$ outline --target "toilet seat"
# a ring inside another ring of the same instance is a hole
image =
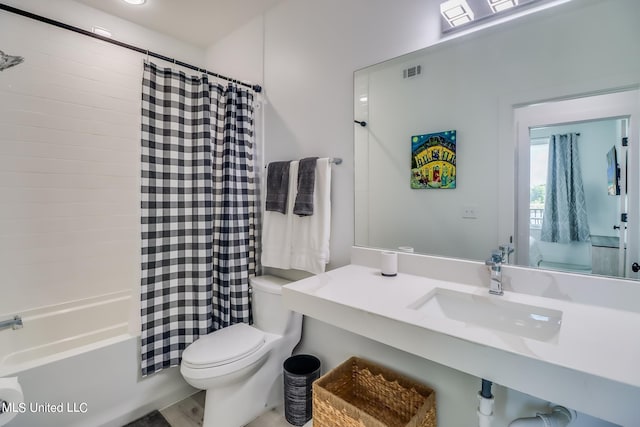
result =
[[[226,365],[247,357],[260,349],[265,343],[265,333],[244,323],[239,323],[214,332],[205,336],[201,337],[186,348],[182,355],[182,364],[190,368],[199,369],[204,369]]]

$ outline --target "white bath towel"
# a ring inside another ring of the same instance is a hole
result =
[[[329,158],[321,158],[316,161],[316,172],[313,197],[314,214],[309,216],[303,216],[293,215],[291,239],[291,251],[290,258],[291,268],[307,271],[316,274],[324,272],[326,265],[329,261],[329,247],[331,216],[330,189],[331,185],[331,171]],[[295,200],[295,192],[291,198]],[[292,180],[297,183],[297,178]]]
[[[297,181],[298,161],[294,161],[290,163],[289,174],[289,185],[287,201],[287,209],[285,214],[275,211],[265,211],[264,214],[262,234],[262,256],[261,261],[263,266],[285,269],[291,269],[292,234],[293,216],[293,206],[297,190]]]

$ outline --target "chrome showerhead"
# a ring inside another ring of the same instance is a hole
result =
[[[19,64],[23,62],[24,58],[20,56],[7,55],[2,51],[0,51],[0,71],[2,71],[6,69]]]

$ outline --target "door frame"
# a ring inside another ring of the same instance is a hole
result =
[[[624,240],[621,233],[621,255],[626,253],[624,277],[638,278],[638,274],[631,271],[631,263],[640,260],[640,176],[639,172],[640,158],[638,135],[640,120],[640,89],[622,91],[539,103],[515,107],[513,111],[516,145],[515,198],[516,202],[515,217],[516,264],[526,266],[529,262],[529,212],[530,132],[531,128],[606,119],[628,118],[629,139],[628,154],[629,164],[637,166],[629,168],[627,177],[629,185],[627,202],[628,206],[627,239],[630,243],[624,252]]]

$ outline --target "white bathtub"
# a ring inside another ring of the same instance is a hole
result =
[[[130,338],[128,321],[132,300],[130,292],[120,292],[101,296],[17,313],[22,317],[24,327],[18,330],[6,329],[0,331],[0,376],[8,376],[20,371],[48,363],[96,348]]]
[[[121,426],[155,409],[162,408],[195,392],[182,378],[177,368],[171,368],[146,378],[140,376],[140,336],[130,334],[128,318],[131,312],[132,296],[128,291],[17,313],[22,316],[24,327],[18,330],[7,329],[0,331],[0,377],[17,376],[24,392],[27,410],[16,417],[7,427],[69,426]],[[84,408],[83,412],[66,411],[53,413],[30,410],[31,405],[61,405],[65,408]]]

